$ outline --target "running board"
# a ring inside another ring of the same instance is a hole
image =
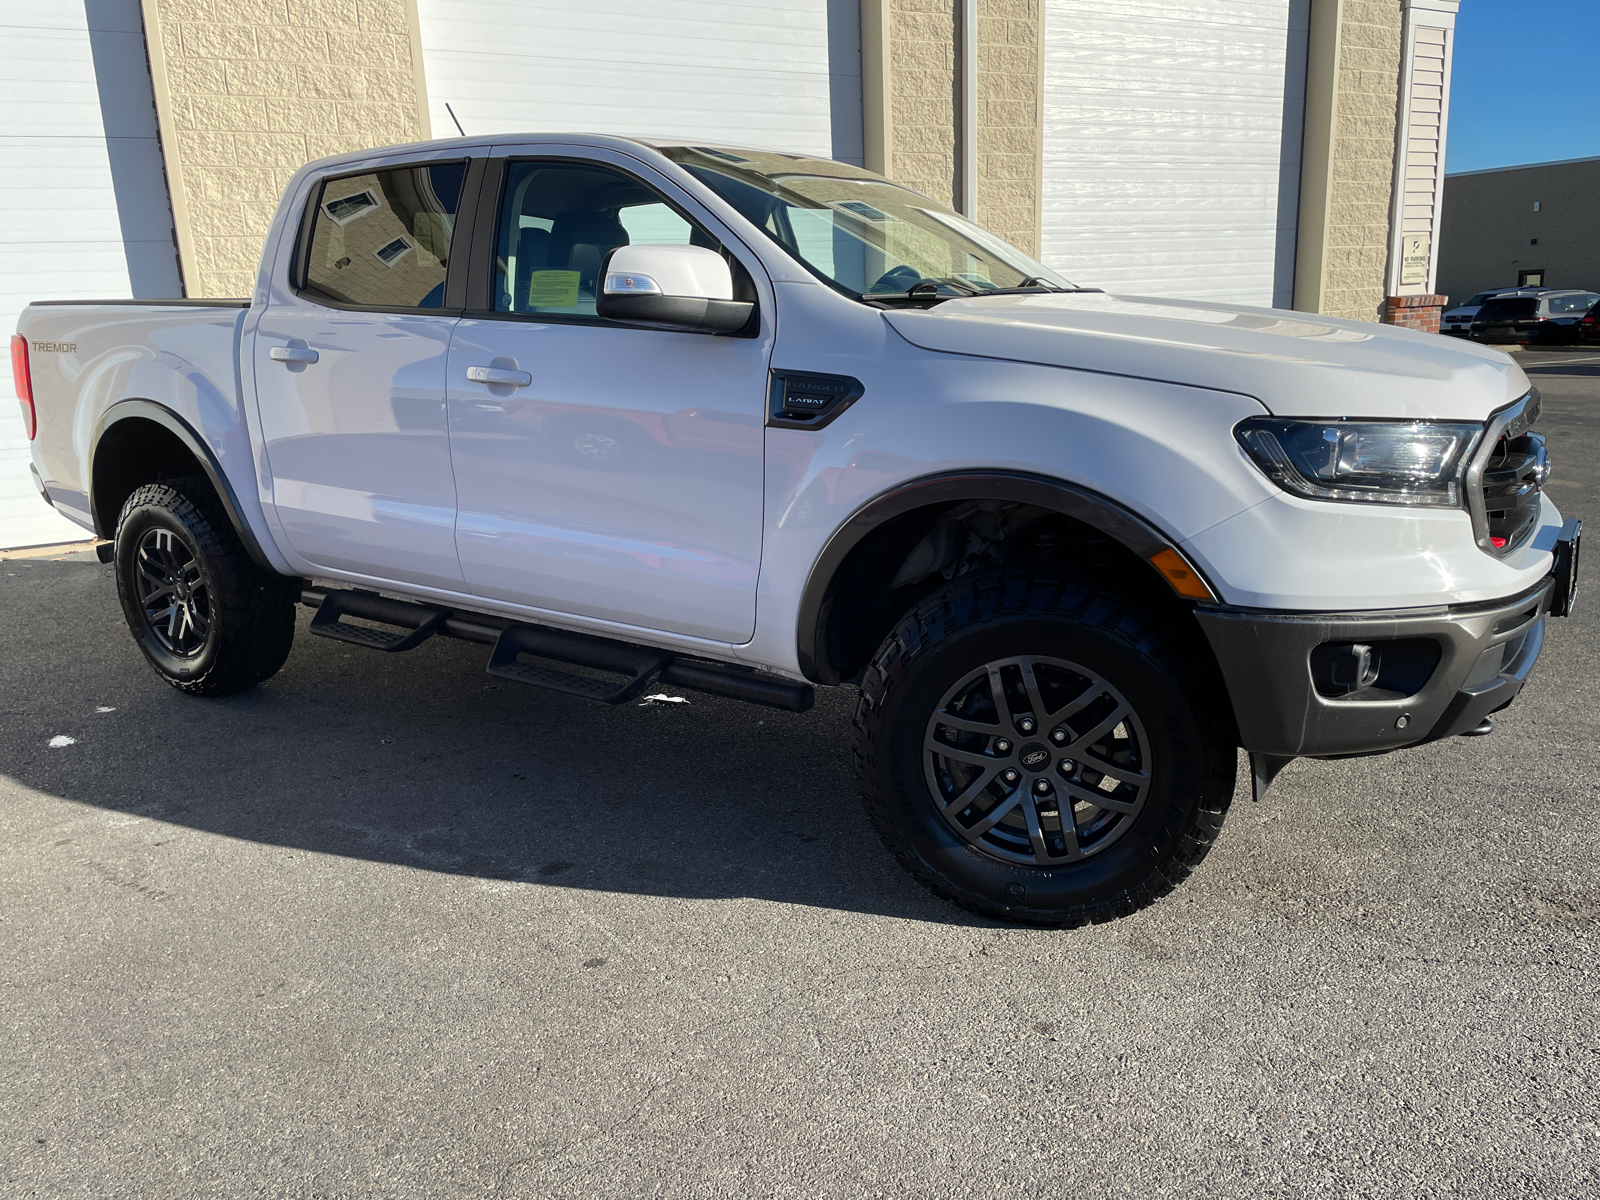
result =
[[[367,591],[331,591],[326,594],[310,624],[310,632],[317,635],[390,653],[404,652],[415,648],[438,631],[452,614],[447,610],[389,599]],[[399,633],[345,623],[340,619],[345,615],[398,627],[407,632]]]
[[[495,643],[487,669],[489,674],[615,706],[636,698],[660,676],[672,656],[664,652],[557,629],[527,625],[512,625],[502,631]],[[539,664],[522,662],[523,655],[628,677],[621,683],[574,674]]]
[[[304,587],[300,603],[317,611],[310,630],[322,636],[392,653],[411,649],[434,634],[492,646],[489,674],[613,705],[632,700],[654,683],[682,687],[798,713],[808,711],[814,703],[813,687],[744,666],[677,656],[673,653],[605,638],[384,597],[365,591]],[[551,661],[624,676],[620,682],[575,674],[545,665]],[[395,626],[400,632],[374,630],[340,621],[344,615]],[[524,663],[523,656],[545,661]]]

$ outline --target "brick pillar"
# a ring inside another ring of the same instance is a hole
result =
[[[1439,333],[1441,314],[1449,299],[1447,295],[1428,295],[1392,296],[1386,299],[1382,318],[1384,323],[1431,333]]]

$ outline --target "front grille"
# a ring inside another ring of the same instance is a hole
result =
[[[1518,404],[1491,419],[1487,433],[1494,439],[1486,454],[1481,451],[1469,477],[1475,493],[1469,496],[1479,542],[1486,551],[1500,555],[1518,546],[1537,524],[1541,509],[1542,487],[1550,466],[1543,436],[1529,431],[1539,412],[1538,393],[1533,391]]]
[[[1498,440],[1485,467],[1482,486],[1489,534],[1495,547],[1502,550],[1516,544],[1535,524],[1540,513],[1542,482],[1547,469],[1548,458],[1543,436],[1533,433],[1528,433],[1512,440],[1503,435]]]

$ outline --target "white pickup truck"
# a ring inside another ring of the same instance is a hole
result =
[[[1579,537],[1546,496],[1538,395],[1509,355],[1433,335],[1294,312],[1113,295],[1073,284],[933,200],[842,163],[754,150],[565,134],[435,142],[318,161],[296,174],[273,219],[251,299],[35,303],[24,312],[12,354],[40,492],[52,506],[101,538],[135,642],[160,674],[191,695],[219,695],[268,679],[289,655],[298,603],[315,609],[309,632],[393,653],[442,635],[489,644],[491,674],[618,704],[661,682],[804,711],[817,684],[859,686],[853,753],[867,812],[890,852],[937,894],[996,918],[1056,925],[1105,920],[1157,900],[1194,870],[1223,824],[1243,747],[1257,798],[1293,757],[1366,755],[1489,729],[1532,671],[1549,617],[1573,603]]]

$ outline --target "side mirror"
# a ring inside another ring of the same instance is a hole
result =
[[[755,305],[733,300],[732,275],[728,263],[716,252],[704,247],[677,245],[629,245],[616,248],[608,256],[602,270],[602,285],[596,308],[600,317],[688,331],[729,334],[744,328]]]

